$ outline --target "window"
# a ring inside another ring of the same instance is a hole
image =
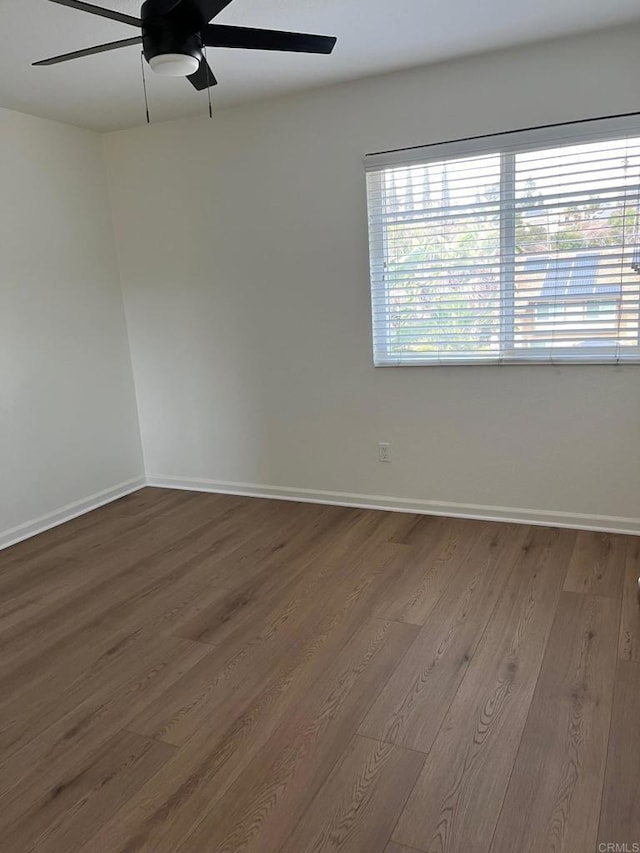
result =
[[[640,361],[640,123],[630,127],[628,119],[615,119],[527,131],[367,157],[374,361],[377,366],[476,363],[548,363]]]

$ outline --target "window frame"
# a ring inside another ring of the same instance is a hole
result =
[[[373,336],[372,343],[375,367],[428,367],[466,365],[555,365],[640,363],[640,330],[638,347],[631,347],[621,356],[619,345],[590,347],[583,357],[575,359],[575,347],[557,347],[550,353],[536,355],[534,346],[525,354],[515,346],[515,309],[516,155],[539,150],[640,136],[640,113],[601,119],[585,120],[505,132],[366,155],[364,159],[367,181],[377,174],[380,183],[377,191],[382,191],[383,169],[407,167],[470,157],[500,155],[500,311],[501,343],[506,340],[511,344],[497,353],[455,354],[426,358],[423,353],[406,353],[401,356],[390,352],[389,302],[385,298],[382,324],[385,352],[381,355],[376,352],[376,343],[382,336],[374,334],[381,322],[372,297],[377,286],[386,289],[384,271],[380,281],[374,279],[373,269],[386,269],[387,235],[383,216],[374,217],[369,210],[370,272],[369,277]]]

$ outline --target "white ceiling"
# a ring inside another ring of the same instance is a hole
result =
[[[332,57],[209,49],[209,59],[220,85],[214,90],[214,105],[226,105],[472,53],[640,20],[639,0],[402,0],[235,0],[216,20],[221,23],[313,32],[338,36],[338,44]],[[32,68],[30,62],[49,56],[135,35],[135,29],[42,0],[0,0],[2,27],[0,31],[0,106],[102,130],[133,126],[145,122],[139,48],[132,47],[55,66]],[[207,113],[207,93],[197,93],[186,81],[156,77],[147,67],[147,79],[152,120]],[[138,16],[140,4],[134,0],[92,0],[96,3]]]

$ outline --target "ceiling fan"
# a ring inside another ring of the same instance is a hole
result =
[[[198,91],[218,84],[206,60],[205,51],[207,47],[219,47],[327,54],[331,53],[337,40],[333,37],[215,24],[210,23],[232,0],[145,0],[139,18],[77,0],[50,0],[55,3],[133,26],[141,29],[141,35],[64,54],[33,63],[37,66],[51,65],[136,44],[142,44],[144,56],[154,72],[168,76],[185,76]]]

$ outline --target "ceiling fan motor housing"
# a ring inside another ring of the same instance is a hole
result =
[[[192,57],[199,65],[203,56],[201,36],[197,33],[181,31],[170,25],[165,15],[166,3],[161,0],[147,0],[143,3],[141,12],[142,26],[143,50],[145,58],[150,64],[155,57],[170,55],[180,55]]]

